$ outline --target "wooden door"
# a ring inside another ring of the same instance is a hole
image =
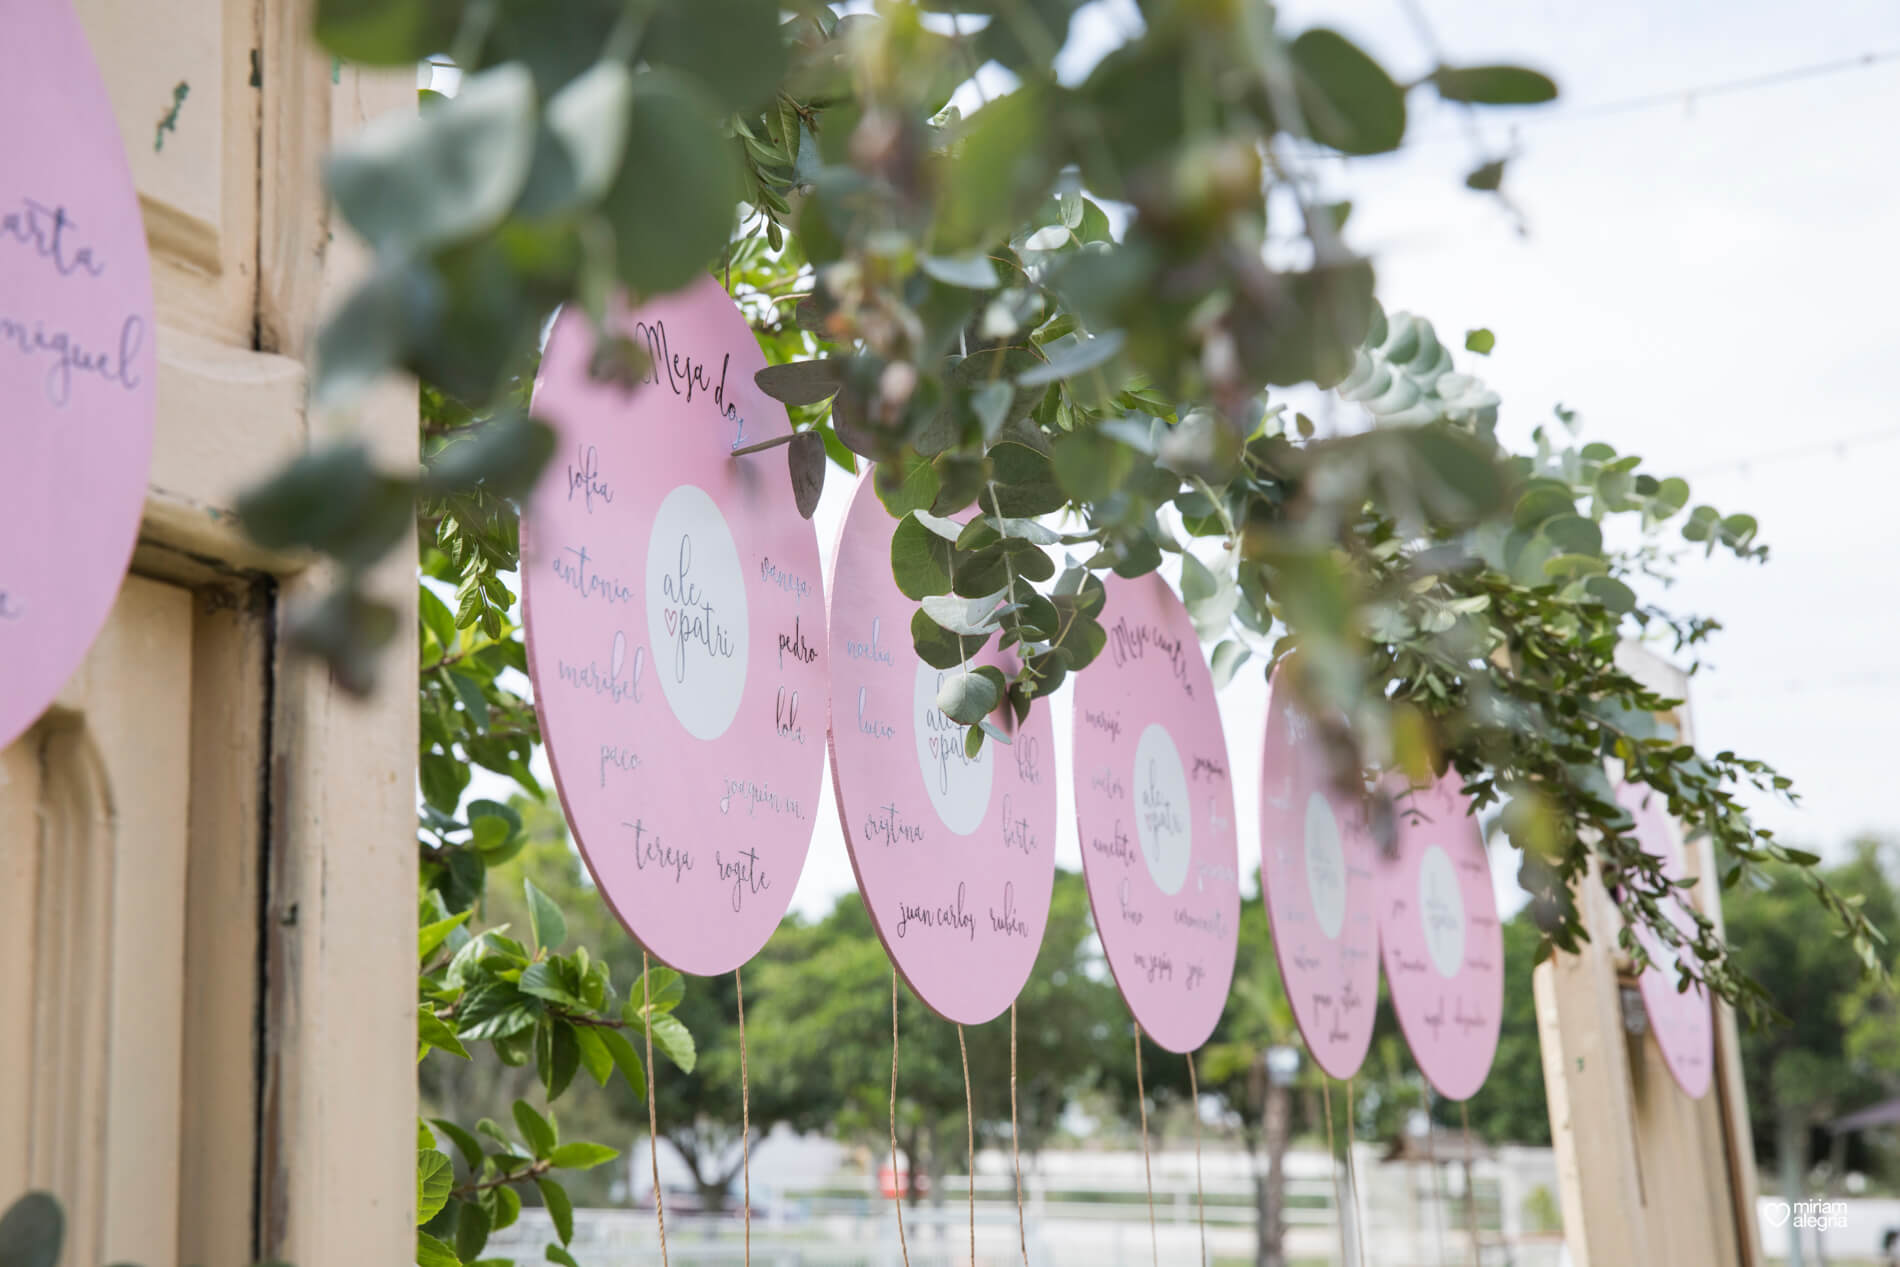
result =
[[[0,1090],[0,1119],[23,1126],[0,1137],[0,1190],[44,1189],[59,1195],[69,1211],[69,1263],[170,1261],[178,1241],[188,820],[189,734],[192,658],[192,594],[183,588],[135,578],[127,583],[103,633],[59,702],[35,728],[0,757],[0,820],[12,825],[0,847],[0,925],[6,963],[31,967],[0,976],[0,1014],[31,1020],[8,1028],[6,1067],[16,1072]]]
[[[1715,1007],[1714,1078],[1706,1096],[1690,1100],[1669,1074],[1653,1033],[1630,1034],[1625,1024],[1626,1007],[1639,1007],[1626,956],[1616,949],[1621,917],[1600,885],[1591,881],[1577,888],[1578,906],[1590,938],[1578,955],[1555,954],[1533,973],[1542,1057],[1567,1241],[1575,1267],[1616,1267],[1651,1262],[1679,1267],[1754,1267],[1763,1262],[1755,1214],[1756,1178],[1734,1011],[1718,1001]],[[1624,646],[1618,665],[1663,698],[1688,700],[1688,678],[1640,647]],[[1699,882],[1687,896],[1723,931],[1713,849],[1706,839],[1691,847]],[[1694,740],[1687,704],[1670,719],[1688,743]]]
[[[413,640],[398,640],[380,696],[359,703],[282,648],[284,614],[319,582],[300,560],[251,547],[231,510],[238,491],[343,426],[357,431],[396,469],[415,463],[415,390],[396,384],[347,420],[310,416],[305,355],[321,313],[348,283],[360,258],[345,229],[332,225],[317,176],[332,140],[386,109],[414,108],[413,77],[366,75],[319,52],[309,40],[311,0],[74,0],[113,103],[140,198],[153,263],[159,372],[156,447],[133,573],[85,666],[45,718],[0,756],[0,1063],[0,1207],[30,1186],[51,1189],[66,1206],[72,1238],[65,1263],[232,1267],[272,1258],[301,1264],[409,1262],[414,1251],[415,718]],[[414,560],[390,560],[378,596],[413,617]]]

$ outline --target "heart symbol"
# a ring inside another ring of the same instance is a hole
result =
[[[1764,1203],[1764,1209],[1769,1223],[1776,1228],[1780,1228],[1786,1225],[1791,1215],[1791,1205],[1785,1201],[1769,1201]]]
[[[665,609],[665,621],[670,635],[675,633],[678,613],[675,609]]]

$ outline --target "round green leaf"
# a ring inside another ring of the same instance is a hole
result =
[[[1591,576],[1585,582],[1585,591],[1606,607],[1620,614],[1634,610],[1636,597],[1633,591],[1622,582],[1607,576]]]
[[[718,110],[685,78],[663,70],[636,76],[621,170],[601,206],[616,232],[616,268],[621,280],[638,292],[649,295],[675,290],[696,279],[728,242],[738,190],[733,149],[718,127]]]
[[[511,62],[464,78],[458,95],[436,108],[417,114],[391,114],[373,121],[329,158],[325,170],[327,186],[345,218],[372,244],[395,253],[424,250],[471,238],[499,224],[513,206],[529,172],[536,130],[534,81],[525,67]]]
[[[999,690],[988,676],[972,672],[966,672],[945,680],[938,693],[937,704],[939,710],[954,721],[967,726],[974,726],[993,710],[1001,698]]]
[[[1599,556],[1602,550],[1602,532],[1595,523],[1580,516],[1568,515],[1551,519],[1542,525],[1542,533],[1564,553],[1588,556]]]
[[[457,29],[461,6],[456,0],[322,0],[316,7],[314,32],[319,42],[337,57],[365,65],[409,67],[450,46]]]
[[[1313,28],[1301,34],[1288,49],[1298,75],[1299,100],[1308,134],[1316,141],[1346,153],[1367,154],[1391,151],[1399,146],[1407,126],[1404,93],[1380,65],[1341,34],[1326,28]],[[1278,120],[1282,127],[1291,127],[1292,120]]]
[[[0,1219],[0,1262],[7,1267],[55,1267],[62,1248],[64,1236],[64,1215],[58,1201],[48,1193],[33,1190],[16,1200]]]
[[[640,54],[652,64],[676,67],[695,76],[727,111],[752,112],[767,104],[784,73],[786,59],[779,28],[779,7],[775,0],[668,0],[651,19]]]
[[[1557,98],[1558,90],[1554,81],[1540,72],[1523,67],[1507,65],[1484,65],[1464,68],[1440,66],[1432,75],[1431,81],[1443,99],[1451,101],[1486,105],[1513,106],[1542,104]]]

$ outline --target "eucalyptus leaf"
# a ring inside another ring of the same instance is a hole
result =
[[[1554,100],[1558,95],[1557,84],[1543,73],[1523,67],[1507,65],[1482,65],[1467,67],[1439,66],[1431,76],[1431,82],[1443,99],[1456,102],[1502,106],[1537,105]]]
[[[511,63],[465,77],[455,98],[424,113],[379,116],[333,153],[325,164],[326,184],[346,220],[377,248],[397,254],[425,250],[466,239],[496,226],[517,200],[528,173],[534,149],[536,110],[533,78],[525,67]]]
[[[974,727],[994,709],[1001,699],[1001,693],[990,679],[974,672],[964,672],[947,677],[940,688],[937,697],[937,707],[943,714],[959,724]]]
[[[736,154],[718,127],[719,111],[692,83],[672,72],[657,70],[636,75],[622,166],[601,207],[615,230],[615,259],[619,278],[639,293],[654,294],[675,290],[703,275],[704,266],[724,249],[730,237],[734,202],[739,190]]]
[[[30,1191],[13,1202],[0,1219],[0,1263],[8,1267],[56,1267],[64,1243],[65,1219],[62,1208],[51,1194],[41,1191]]]
[[[775,0],[663,0],[650,20],[640,54],[654,65],[673,66],[692,75],[725,111],[753,112],[767,105],[787,63],[779,25],[779,7]]]
[[[1211,670],[1213,683],[1216,691],[1224,689],[1251,654],[1245,646],[1237,641],[1231,639],[1220,642],[1215,648],[1211,657]]]
[[[985,254],[974,252],[956,256],[940,256],[924,255],[919,257],[918,264],[925,274],[948,285],[981,290],[994,289],[998,284],[995,266]]]
[[[844,363],[838,360],[814,359],[768,366],[755,374],[756,385],[768,395],[788,405],[796,406],[816,404],[835,395],[845,380]]]
[[[1068,379],[1105,366],[1121,351],[1126,338],[1122,331],[1116,330],[1096,337],[1075,339],[1052,349],[1046,363],[1019,373],[1016,378],[1017,386],[1025,388],[1036,387]]]
[[[1383,153],[1399,147],[1407,125],[1404,93],[1380,65],[1341,34],[1326,28],[1311,28],[1296,38],[1287,51],[1298,72],[1299,99],[1308,135],[1326,146],[1351,154]],[[1292,120],[1280,120],[1282,126],[1292,127]]]
[[[969,599],[952,595],[923,597],[920,605],[924,613],[937,624],[954,634],[973,635],[987,635],[998,627],[996,612],[1004,597],[1003,592],[999,591]]]
[[[789,472],[796,506],[802,518],[809,520],[815,512],[822,495],[827,462],[823,439],[817,432],[808,430],[795,434],[787,447]]]

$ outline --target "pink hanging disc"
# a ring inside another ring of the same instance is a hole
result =
[[[1421,1071],[1441,1095],[1454,1100],[1467,1100],[1482,1086],[1493,1061],[1500,1031],[1503,988],[1503,946],[1488,858],[1480,830],[1456,772],[1448,772],[1429,787],[1398,791],[1396,856],[1377,860],[1376,899],[1384,967],[1394,1010]]]
[[[1698,1100],[1709,1091],[1713,1061],[1713,1015],[1710,997],[1698,982],[1679,992],[1674,964],[1681,960],[1690,961],[1690,950],[1671,948],[1644,926],[1635,931],[1652,962],[1639,978],[1638,987],[1667,1069],[1684,1092]],[[1666,812],[1665,798],[1647,787],[1618,782],[1615,799],[1635,817],[1637,837],[1647,852],[1661,859],[1663,872],[1671,881],[1691,877],[1680,834]],[[1676,929],[1693,938],[1694,922],[1673,894],[1664,906]]]
[[[1238,942],[1238,861],[1231,776],[1212,680],[1189,615],[1162,577],[1151,574],[1136,580],[1107,577],[1103,619],[1109,640],[1100,655],[1074,678],[1074,782],[1085,876],[1098,932],[1112,973],[1137,1022],[1164,1049],[1191,1052],[1208,1040],[1220,1017],[1231,985]]]
[[[867,472],[841,527],[829,598],[832,675],[830,725],[833,782],[850,854],[867,909],[897,969],[921,1000],[947,1019],[968,1025],[990,1020],[1008,1007],[1030,975],[1046,925],[1053,882],[1056,805],[1052,728],[1046,700],[1038,700],[1007,745],[989,737],[973,759],[965,755],[966,729],[937,709],[938,687],[961,668],[937,669],[917,657],[910,630],[917,604],[898,589],[892,574],[891,541],[896,522],[879,501]],[[997,649],[995,637],[969,663],[1015,671],[1016,655]]]
[[[0,130],[0,482],[0,749],[8,746],[36,721],[80,665],[116,600],[138,534],[147,486],[155,421],[156,335],[150,265],[139,201],[111,104],[82,29],[67,0],[11,0],[0,24],[0,72],[12,125]]]
[[[1369,1048],[1377,1008],[1379,942],[1374,882],[1377,847],[1366,825],[1363,801],[1341,791],[1313,733],[1313,724],[1295,701],[1284,661],[1274,673],[1264,749],[1261,813],[1262,889],[1284,988],[1309,1052],[1327,1075],[1342,1080],[1355,1076]]]
[[[797,513],[782,451],[731,457],[732,448],[789,432],[787,415],[753,383],[765,360],[742,314],[711,277],[609,319],[651,359],[647,377],[630,389],[589,376],[595,334],[577,310],[562,313],[546,346],[532,403],[558,434],[556,452],[522,517],[522,587],[528,658],[543,735],[568,820],[605,901],[642,945],[674,968],[703,976],[731,971],[763,947],[789,905],[808,850],[820,791],[827,673],[824,599],[815,530]]]

